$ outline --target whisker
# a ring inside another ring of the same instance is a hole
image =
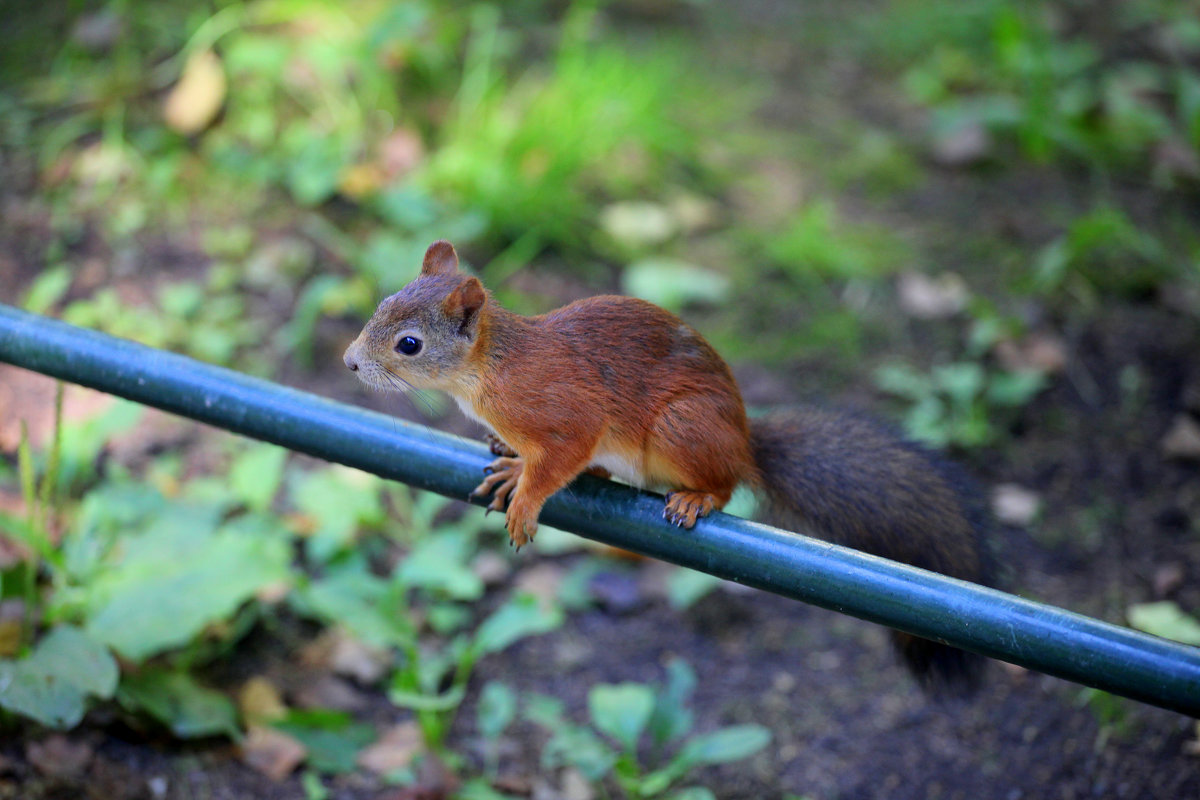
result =
[[[436,413],[433,405],[429,399],[419,390],[410,383],[386,368],[381,371],[391,385],[410,397],[413,398],[427,411],[430,418],[435,417]]]

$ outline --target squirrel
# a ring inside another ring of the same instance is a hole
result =
[[[519,548],[535,537],[539,513],[546,499],[585,471],[619,478],[635,486],[666,490],[663,517],[677,526],[690,529],[698,519],[726,505],[738,484],[747,484],[767,497],[778,521],[853,548],[972,582],[991,583],[982,513],[949,466],[865,417],[817,408],[800,408],[748,420],[739,389],[727,364],[699,333],[670,312],[643,300],[621,296],[592,296],[539,316],[523,316],[502,308],[476,278],[460,272],[453,245],[437,240],[426,251],[419,276],[399,292],[385,299],[343,356],[346,366],[374,388],[431,388],[449,393],[465,414],[487,426],[495,458],[471,496],[491,496],[490,510],[505,511],[510,543]],[[984,659],[948,646],[897,632],[894,642],[919,681],[975,686]]]

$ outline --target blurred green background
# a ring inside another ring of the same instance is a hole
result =
[[[43,2],[0,2],[0,300],[83,325],[474,435],[445,398],[371,396],[345,372],[339,354],[381,298],[407,283],[431,240],[446,238],[505,305],[532,314],[596,292],[634,293],[684,315],[732,362],[752,410],[804,398],[867,407],[973,467],[1013,540],[1004,558],[1023,592],[1197,644],[1197,467],[1200,456],[1200,16],[1186,0],[890,0],[835,2],[325,2],[321,0]],[[867,791],[808,735],[837,723],[862,743],[887,742],[893,728],[860,703],[890,691],[914,719],[924,702],[904,680],[871,677],[891,663],[879,640],[820,642],[857,667],[825,694],[836,704],[736,710],[747,696],[704,696],[716,640],[629,648],[545,695],[518,676],[540,647],[571,647],[572,625],[596,624],[620,637],[622,596],[643,620],[704,622],[714,603],[742,605],[748,624],[717,622],[716,630],[794,630],[793,608],[746,600],[698,574],[628,563],[549,530],[518,563],[502,550],[498,524],[456,504],[70,390],[6,368],[0,378],[0,725],[16,734],[4,755],[32,796],[137,759],[90,738],[44,739],[48,728],[113,731],[138,743],[169,735],[155,769],[180,770],[169,738],[234,737],[241,756],[207,765],[209,790],[319,798],[434,784],[439,797],[528,796],[535,774],[569,797],[829,797]],[[1101,760],[1063,781],[1083,793],[1130,769],[1146,797],[1196,784],[1195,772],[1179,766],[1188,726],[1107,696],[1061,688],[1043,718],[998,722],[999,708],[1035,691],[1008,682],[960,719],[987,729],[1024,725],[992,750],[956,729],[945,740],[975,742],[975,771],[907,769],[924,751],[895,748],[896,797],[927,797],[932,780],[983,798],[985,766],[1034,757],[1020,730],[1060,728]],[[747,632],[730,651],[765,685],[796,659]],[[317,674],[368,698],[358,707],[295,689]],[[37,754],[44,742],[87,747],[75,778]]]

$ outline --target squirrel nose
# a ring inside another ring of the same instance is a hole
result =
[[[347,351],[344,355],[344,362],[351,371],[358,371],[359,365],[356,359]]]

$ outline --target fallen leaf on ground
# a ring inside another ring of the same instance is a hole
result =
[[[335,673],[353,678],[363,685],[371,685],[377,682],[391,665],[392,659],[386,650],[370,646],[341,628],[336,628],[334,634],[328,663]]]
[[[211,51],[203,50],[192,54],[186,62],[180,78],[167,96],[163,109],[163,116],[168,127],[183,135],[197,134],[204,129],[215,119],[224,101],[226,90],[226,77],[219,57]]]
[[[408,721],[389,728],[377,741],[360,752],[357,761],[359,765],[379,775],[384,775],[409,766],[415,757],[423,748],[423,744],[420,729],[415,721]]]
[[[263,676],[254,676],[245,682],[238,693],[238,706],[242,716],[248,723],[263,723],[282,718],[288,712],[277,687]]]
[[[340,192],[346,196],[356,200],[377,192],[383,184],[385,177],[379,167],[374,164],[365,163],[348,166],[344,169],[339,177],[338,186]]]
[[[1195,756],[1200,756],[1200,722],[1196,722],[1194,733],[1195,738],[1184,742],[1183,751],[1186,755]]]
[[[93,748],[84,742],[75,742],[61,734],[54,734],[42,740],[28,743],[26,749],[26,755],[30,763],[42,774],[48,777],[64,778],[82,775],[93,758]]]
[[[21,636],[23,627],[20,620],[8,619],[0,619],[0,657],[12,658],[21,650]]]
[[[1041,499],[1039,494],[1016,484],[1000,484],[995,487],[992,494],[992,510],[995,517],[1003,523],[1016,526],[1026,526],[1036,517],[1041,508]]]
[[[101,52],[112,46],[124,31],[125,25],[121,15],[114,11],[106,10],[80,15],[71,32],[71,39],[85,49],[94,52]]]
[[[280,781],[290,775],[308,755],[305,746],[290,735],[269,727],[251,724],[248,728],[247,735],[240,745],[241,760],[253,769],[276,781]]]
[[[1183,584],[1186,574],[1183,563],[1177,561],[1160,565],[1156,568],[1153,578],[1154,593],[1158,597],[1164,597],[1177,589]]]
[[[483,550],[472,562],[470,567],[473,573],[483,582],[485,586],[492,587],[497,585],[504,581],[513,570],[509,560],[491,550]]]
[[[515,591],[519,593],[524,592],[531,594],[538,599],[540,605],[544,608],[554,604],[564,576],[563,569],[555,564],[546,562],[522,570],[517,577]]]
[[[935,162],[943,166],[956,168],[969,166],[978,163],[988,156],[992,148],[992,140],[984,124],[976,119],[937,136],[932,141],[930,154]]]
[[[646,247],[661,243],[675,234],[678,228],[677,222],[666,208],[659,204],[643,201],[627,201],[610,204],[600,212],[600,225],[611,238],[626,247]]]
[[[365,710],[370,704],[368,698],[344,680],[331,675],[324,675],[308,683],[295,694],[295,702],[298,707],[310,709],[332,709],[342,711],[355,712]]]
[[[427,754],[420,760],[416,783],[379,796],[376,800],[445,800],[451,797],[460,785],[458,779],[441,760],[432,754]]]
[[[164,776],[158,775],[146,779],[147,788],[151,795],[156,799],[166,797],[170,785],[168,779]]]
[[[411,128],[398,128],[384,138],[379,147],[379,161],[384,174],[388,180],[395,180],[408,174],[419,165],[424,156],[424,146],[419,134]]]
[[[715,224],[718,214],[717,204],[710,199],[699,195],[691,194],[680,194],[671,199],[668,208],[681,230],[687,233],[692,233]]]
[[[997,343],[994,350],[1001,365],[1006,369],[1012,371],[1025,371],[1032,370],[1048,374],[1057,374],[1065,368],[1067,360],[1066,346],[1060,337],[1046,333],[1034,333],[1018,341],[1004,340]]]
[[[591,784],[577,769],[572,768],[563,771],[561,786],[561,796],[563,800],[593,800],[595,792]]]
[[[1161,446],[1166,457],[1186,460],[1200,460],[1200,424],[1188,415],[1179,413],[1174,419],[1171,427],[1162,440]]]
[[[965,281],[956,273],[945,273],[935,277],[916,272],[907,272],[900,276],[897,286],[899,304],[902,310],[909,315],[920,319],[936,319],[950,317],[962,311],[965,307],[969,298],[969,293]]]

